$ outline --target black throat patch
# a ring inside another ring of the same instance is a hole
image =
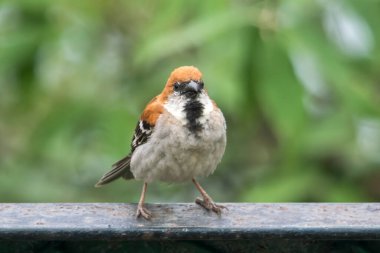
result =
[[[198,119],[202,116],[204,107],[203,104],[196,99],[191,99],[185,104],[184,109],[185,114],[186,112],[186,118],[188,122],[187,124],[187,128],[193,133],[197,133],[198,131],[202,130],[203,126],[199,123]]]

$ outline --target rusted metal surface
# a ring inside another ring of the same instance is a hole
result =
[[[135,218],[136,204],[108,203],[48,203],[46,204],[0,204],[0,239],[25,240],[63,240],[67,241],[76,240],[209,240],[231,240],[254,239],[260,240],[275,239],[332,240],[340,239],[351,240],[380,240],[380,203],[345,204],[327,203],[260,204],[236,203],[223,203],[229,209],[223,212],[221,216],[206,211],[192,203],[170,204],[151,204],[146,206],[154,213],[151,221]]]

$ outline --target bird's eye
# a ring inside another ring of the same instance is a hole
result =
[[[174,85],[174,91],[178,91],[178,90],[180,87],[180,83],[176,82]]]

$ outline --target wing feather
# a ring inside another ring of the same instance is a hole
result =
[[[133,179],[134,177],[132,173],[130,168],[131,158],[135,149],[141,145],[145,144],[148,140],[153,131],[156,122],[159,117],[163,112],[163,105],[161,96],[157,96],[150,101],[144,110],[139,121],[138,121],[132,141],[131,146],[131,150],[130,154],[125,157],[117,162],[113,165],[111,170],[102,176],[95,186],[98,187],[111,182],[121,177],[125,179]]]
[[[112,165],[112,169],[101,177],[99,181],[96,183],[95,187],[100,187],[113,181],[121,177],[125,179],[133,179],[134,177],[130,169],[130,164],[132,155],[134,151],[137,147],[146,143],[152,132],[153,128],[150,124],[143,120],[140,120],[136,127],[134,136],[132,140],[131,147],[131,153],[114,164]]]

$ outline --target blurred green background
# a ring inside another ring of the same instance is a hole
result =
[[[304,0],[290,1],[200,1],[54,1],[8,1],[0,3],[0,202],[74,202],[99,201],[136,202],[141,190],[142,182],[119,180],[103,188],[97,189],[92,186],[109,169],[111,164],[128,153],[133,132],[140,113],[148,101],[162,90],[169,74],[174,68],[183,65],[195,65],[203,72],[205,84],[211,96],[224,112],[228,127],[228,144],[224,159],[214,174],[200,181],[214,199],[221,202],[318,201],[380,201],[380,28],[380,3],[376,1],[331,1],[327,0],[311,1]],[[198,194],[191,183],[177,184],[156,183],[149,185],[147,202],[191,202]]]

